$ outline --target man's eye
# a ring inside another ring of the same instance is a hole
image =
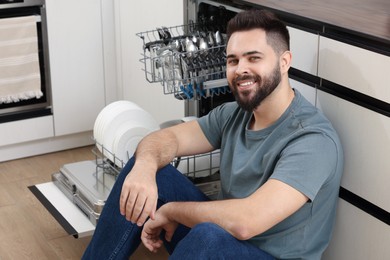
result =
[[[228,61],[227,59],[227,64],[232,65],[233,65],[237,64],[237,60],[235,59],[229,59]]]
[[[261,59],[262,58],[255,56],[253,56],[248,59],[251,61],[256,61]]]

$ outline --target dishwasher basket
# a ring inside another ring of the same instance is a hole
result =
[[[142,59],[140,60],[143,64],[146,80],[152,83],[157,82],[161,83],[165,94],[173,94],[175,98],[183,100],[199,99],[230,92],[227,82],[225,73],[226,63],[225,47],[226,35],[217,30],[213,31],[199,24],[190,24],[171,27],[162,27],[155,30],[141,32],[136,35],[143,40],[143,48]]]

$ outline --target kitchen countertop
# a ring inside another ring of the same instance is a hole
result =
[[[390,42],[390,0],[301,0],[292,1],[286,0],[247,0],[242,2],[256,6],[261,6],[285,12],[346,29],[357,32],[361,34],[379,39],[385,42]]]

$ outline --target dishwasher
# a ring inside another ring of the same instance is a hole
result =
[[[91,152],[95,155],[95,160],[78,162],[63,165],[58,172],[52,173],[52,181],[58,188],[73,204],[77,206],[93,225],[97,224],[99,217],[116,178],[127,161],[134,152],[139,141],[148,133],[155,130],[188,121],[207,114],[210,110],[223,103],[234,100],[228,86],[225,74],[225,64],[226,22],[240,10],[236,8],[221,6],[218,2],[206,1],[188,1],[189,7],[185,3],[185,8],[191,16],[186,18],[186,24],[170,27],[162,26],[149,31],[141,32],[137,34],[143,47],[141,61],[147,82],[160,84],[164,93],[184,102],[185,112],[185,117],[177,120],[168,121],[158,125],[148,113],[133,103],[126,101],[117,101],[110,104],[101,111],[96,119],[93,134],[95,145]],[[219,168],[219,149],[213,152],[191,156],[175,158],[171,163],[212,199],[216,199],[220,189]],[[138,118],[140,113],[149,120],[148,122],[142,121]],[[122,144],[122,149],[116,149]]]

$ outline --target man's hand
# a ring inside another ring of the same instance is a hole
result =
[[[162,230],[165,230],[165,238],[167,241],[171,241],[173,235],[178,225],[178,223],[169,218],[167,208],[169,204],[165,204],[156,212],[155,219],[149,219],[145,224],[142,231],[141,235],[141,239],[145,247],[152,252],[156,252],[162,246],[163,242],[160,237]]]
[[[120,199],[120,210],[121,214],[125,216],[127,220],[137,224],[138,226],[142,226],[148,217],[154,220],[154,216],[157,204],[158,195],[156,182],[155,177],[155,169],[149,169],[145,167],[141,168],[141,169],[135,165],[134,165],[133,169],[127,176],[123,184]]]

